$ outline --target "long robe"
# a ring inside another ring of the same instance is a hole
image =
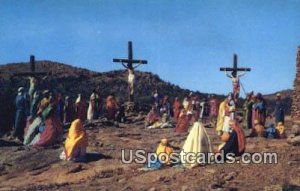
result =
[[[72,122],[75,118],[76,114],[75,115],[75,110],[74,105],[69,101],[68,103],[67,100],[64,106],[64,121],[62,122],[67,123],[68,123]]]
[[[109,120],[114,120],[116,116],[116,114],[118,110],[118,106],[116,100],[112,97],[109,96],[106,101],[107,118]]]
[[[236,156],[240,156],[244,153],[246,146],[246,139],[243,131],[238,124],[236,124],[232,126],[231,125],[232,131],[230,134],[230,135],[229,139],[221,149],[222,150],[223,150],[225,158],[228,153],[232,153]]]
[[[212,99],[211,99],[209,103],[210,103],[210,117],[217,117],[218,113],[218,110],[217,106],[218,104],[216,99],[214,98]]]
[[[66,160],[75,159],[79,157],[84,157],[86,148],[88,145],[88,137],[84,128],[82,124],[80,119],[77,119],[73,121],[69,130],[68,135],[66,139],[64,148],[64,152],[66,156]],[[80,154],[80,151],[84,151],[82,152]]]
[[[185,142],[182,150],[180,154],[181,155],[181,159],[183,159],[181,162],[184,166],[188,168],[192,168],[199,165],[200,164],[196,161],[198,160],[192,161],[187,161],[187,157],[185,155],[185,157],[183,156],[187,153],[201,153],[205,154],[206,160],[207,158],[207,154],[212,152],[212,147],[211,142],[207,133],[202,123],[200,122],[195,122]],[[207,162],[207,160],[204,161],[199,161],[202,162]],[[201,157],[203,156],[198,156]]]
[[[97,119],[97,112],[96,103],[95,99],[91,99],[89,103],[89,105],[87,113],[87,120],[92,120]]]
[[[28,128],[25,129],[24,139],[23,144],[25,145],[29,145],[38,133],[38,129],[42,122],[42,118],[40,117],[36,117],[30,125],[28,121]]]
[[[179,100],[175,100],[173,104],[173,110],[174,118],[175,122],[177,122],[179,117],[180,112],[181,102]]]
[[[76,102],[76,110],[77,118],[83,120],[81,121],[85,121],[86,119],[86,111],[87,113],[86,108],[86,104],[82,101],[81,100],[78,102]]]
[[[283,100],[277,100],[275,104],[274,112],[275,114],[275,121],[277,125],[280,122],[284,124],[284,105],[282,101]]]
[[[185,111],[181,113],[177,122],[176,129],[175,127],[175,132],[179,133],[183,133],[188,132],[189,125],[190,119],[191,118],[187,115],[186,111]]]
[[[48,147],[53,145],[57,143],[61,137],[63,133],[62,125],[58,118],[54,115],[50,116],[45,120],[45,128],[41,134],[40,133],[40,137],[36,144],[33,146],[44,147]]]
[[[18,94],[16,98],[16,114],[14,127],[14,131],[13,133],[18,139],[23,140],[24,130],[26,126],[26,115],[27,107],[26,109],[27,103],[26,105],[26,100],[23,94]]]
[[[246,100],[243,106],[244,111],[243,116],[243,128],[251,129],[253,128],[252,123],[252,115],[253,101],[251,100]]]
[[[266,117],[266,107],[264,102],[260,102],[253,104],[252,115],[252,126],[253,128],[255,124],[254,121],[257,120],[258,120],[259,124],[263,125],[263,126],[265,125]]]
[[[217,121],[217,125],[216,130],[217,132],[221,131],[228,132],[229,128],[229,120],[230,122],[229,111],[228,103],[226,100],[224,101],[220,104],[219,109]]]

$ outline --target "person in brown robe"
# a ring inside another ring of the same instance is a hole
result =
[[[115,120],[116,115],[118,111],[118,106],[116,101],[113,95],[111,95],[107,97],[106,102],[107,118],[109,120]]]
[[[173,104],[173,116],[174,114],[173,118],[174,116],[174,121],[177,122],[179,117],[180,111],[180,107],[182,106],[181,102],[180,102],[178,97],[176,97]]]

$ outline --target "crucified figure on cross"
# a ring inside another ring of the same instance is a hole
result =
[[[128,59],[113,59],[113,62],[120,63],[127,69],[128,73],[128,78],[129,96],[129,101],[132,102],[134,101],[134,90],[135,78],[134,69],[141,65],[142,64],[147,64],[147,61],[145,60],[137,60],[133,59],[133,56],[132,43],[130,40],[128,43]],[[135,64],[137,64],[136,66],[132,66]]]
[[[232,81],[233,89],[234,99],[238,99],[239,98],[240,90],[240,77],[246,74],[246,72],[250,72],[251,70],[251,68],[238,68],[237,61],[237,56],[238,55],[234,54],[234,60],[233,67],[231,68],[228,67],[224,68],[220,68],[220,71],[225,71],[226,76],[230,78]],[[229,73],[227,72],[231,72],[231,74]],[[237,73],[240,72],[242,73]]]

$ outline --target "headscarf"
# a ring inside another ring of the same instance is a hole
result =
[[[245,150],[246,144],[246,140],[245,135],[242,129],[241,129],[239,125],[235,120],[231,120],[230,123],[230,125],[231,129],[237,133],[238,142],[239,152],[243,152]]]
[[[72,157],[73,154],[77,147],[87,147],[88,145],[88,138],[85,130],[80,119],[77,119],[73,121],[69,130],[68,136],[67,136],[64,149],[65,151],[66,157],[67,159],[71,157]]]
[[[183,159],[182,163],[185,167],[192,168],[198,165],[198,164],[197,160],[193,161],[187,161],[187,157],[183,157],[185,153],[196,153],[194,154],[203,153],[207,154],[211,152],[212,152],[212,147],[209,136],[208,135],[202,123],[200,122],[194,122],[193,126],[186,140],[185,141],[184,145],[180,154],[182,156],[181,159]]]
[[[160,156],[164,156],[168,157],[164,159],[166,160],[162,161],[167,164],[170,164],[170,156],[173,152],[173,147],[172,149],[169,145],[168,147],[168,140],[166,139],[162,139],[156,150],[156,155],[158,156],[162,155]],[[161,154],[164,153],[164,155]]]

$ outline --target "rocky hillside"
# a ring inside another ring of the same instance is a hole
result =
[[[80,68],[78,68],[68,65],[60,63],[48,61],[36,61],[36,72],[42,71],[52,73],[45,79],[44,79],[40,85],[40,89],[51,89],[57,92],[60,92],[64,95],[69,95],[74,101],[78,93],[82,93],[87,100],[95,87],[99,87],[101,91],[101,97],[103,100],[111,93],[115,94],[119,103],[127,100],[128,96],[127,92],[128,88],[126,78],[127,74],[124,70],[99,73]],[[14,101],[18,87],[22,86],[28,89],[29,87],[29,80],[24,77],[13,75],[17,73],[29,71],[29,63],[13,63],[0,66],[0,85],[1,89],[0,94],[0,113],[1,118],[6,120],[0,120],[1,129],[9,129],[13,123],[14,113]],[[149,72],[142,72],[136,71],[136,92],[135,99],[141,106],[150,104],[152,94],[155,90],[157,88],[162,95],[167,95],[172,98],[177,96],[182,98],[188,94],[189,90],[180,88],[180,87],[164,81],[160,79],[158,75],[153,74]],[[201,92],[195,92],[199,94]]]
[[[78,93],[82,93],[87,101],[93,89],[98,87],[101,91],[101,97],[103,101],[111,93],[115,94],[119,103],[126,101],[128,97],[127,90],[127,73],[123,70],[107,72],[102,73],[90,71],[86,69],[74,67],[73,66],[51,61],[36,61],[36,71],[48,72],[49,74],[46,79],[41,80],[40,89],[50,89],[56,92],[60,92],[64,95],[69,95],[74,101]],[[21,86],[29,88],[29,81],[26,77],[16,76],[15,73],[25,72],[29,71],[29,63],[10,63],[12,64],[0,65],[0,85],[1,89],[0,94],[0,114],[1,118],[6,120],[0,120],[0,133],[12,128],[14,117],[14,102],[17,90]],[[137,81],[135,98],[141,107],[149,106],[152,94],[155,90],[157,88],[161,95],[167,95],[172,99],[175,97],[180,97],[181,99],[188,94],[190,90],[180,88],[179,86],[164,81],[157,75],[147,72],[142,72],[136,71],[136,77]],[[286,103],[287,113],[290,113],[292,90],[286,90],[281,92]],[[265,95],[268,105],[269,112],[272,112],[272,107],[274,104],[276,94]],[[195,92],[201,96],[207,96],[207,94]],[[222,96],[218,96],[219,100],[223,98]]]

